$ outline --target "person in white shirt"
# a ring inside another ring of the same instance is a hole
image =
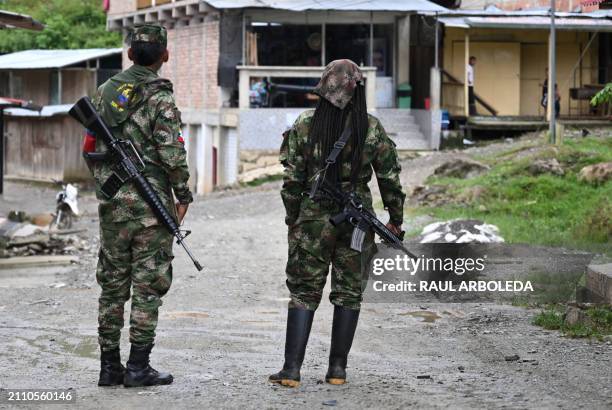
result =
[[[467,73],[468,91],[469,115],[477,115],[476,104],[474,90],[474,67],[476,63],[476,56],[469,56],[469,63],[466,68]]]

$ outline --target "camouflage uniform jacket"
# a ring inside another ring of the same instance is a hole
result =
[[[315,220],[328,218],[330,213],[340,211],[326,201],[316,202],[303,194],[310,189],[310,181],[315,170],[309,170],[306,157],[308,151],[313,151],[311,160],[313,164],[320,164],[316,150],[308,149],[308,134],[314,111],[309,109],[300,115],[290,130],[285,133],[280,152],[280,160],[284,167],[284,181],[281,194],[286,210],[286,224],[292,225],[300,220]],[[364,144],[361,168],[356,191],[367,208],[372,210],[372,197],[367,184],[375,171],[384,207],[388,210],[391,222],[400,226],[403,219],[403,206],[405,195],[402,191],[399,176],[401,169],[394,144],[388,136],[379,120],[369,114],[369,126]],[[350,187],[351,160],[344,160],[340,175],[343,190],[348,191]],[[350,143],[344,149],[341,155],[350,158]]]
[[[180,203],[188,203],[193,200],[188,185],[189,174],[186,158],[186,152],[180,129],[180,113],[175,104],[171,81],[159,78],[154,71],[142,66],[134,65],[128,69],[116,75],[100,86],[94,100],[94,104],[117,138],[131,141],[140,155],[145,165],[143,173],[170,212],[175,210],[172,190]],[[92,169],[96,182],[96,196],[100,200],[99,213],[101,222],[121,222],[131,220],[142,220],[146,224],[153,224],[156,219],[153,213],[131,183],[125,183],[112,199],[106,200],[100,192],[101,186],[112,173],[112,167],[107,163],[99,162],[92,165]],[[96,151],[107,150],[100,137],[96,139]]]

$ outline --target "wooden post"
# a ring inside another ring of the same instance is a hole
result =
[[[469,94],[468,77],[468,73],[467,68],[469,64],[469,32],[466,28],[465,35],[465,45],[464,50],[465,48],[464,69],[464,113],[466,118],[469,118]]]

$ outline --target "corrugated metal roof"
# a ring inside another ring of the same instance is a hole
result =
[[[12,116],[31,117],[50,117],[55,115],[66,114],[72,108],[73,104],[63,104],[61,105],[51,105],[43,106],[40,111],[34,111],[26,109],[20,108],[9,108],[4,111],[7,114]]]
[[[525,17],[471,17],[466,19],[466,23],[471,27],[494,28],[540,29],[550,29],[550,17],[527,16]],[[572,30],[595,31],[612,32],[612,20],[603,19],[573,18],[555,18],[555,27],[559,30]]]
[[[523,10],[503,10],[493,6],[491,6],[484,9],[464,9],[448,10],[439,14],[440,16],[451,17],[458,17],[462,16],[467,17],[503,17],[526,16],[535,16],[550,17],[550,10],[546,8],[535,8]],[[556,12],[554,16],[561,18],[570,18],[568,17],[591,19],[612,18],[612,10],[599,10],[592,12],[585,13],[575,12]]]
[[[438,20],[439,22],[447,27],[462,28],[469,28],[470,26],[466,23],[465,18],[461,17],[440,17]]]
[[[218,9],[253,8],[267,8],[294,11],[320,10],[351,11],[369,11],[422,12],[441,12],[449,10],[427,0],[206,0],[205,2]]]
[[[465,28],[475,27],[488,28],[531,29],[550,29],[550,17],[540,16],[486,16],[488,17],[479,16],[471,17],[465,16],[463,17],[440,17],[438,21],[448,27]],[[612,20],[598,17],[594,18],[585,13],[580,17],[556,17],[555,22],[556,28],[560,30],[579,30],[593,32],[597,31],[606,32],[612,32]]]
[[[113,48],[111,49],[85,49],[63,50],[28,50],[7,54],[0,56],[0,69],[31,69],[60,68],[83,62],[89,60],[109,56],[115,54],[121,54],[122,48]]]

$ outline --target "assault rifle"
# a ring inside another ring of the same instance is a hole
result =
[[[337,187],[331,184],[325,177],[325,173],[318,173],[313,181],[309,197],[312,199],[316,199],[318,192],[322,193],[325,197],[330,199],[343,209],[340,213],[330,218],[330,222],[333,226],[337,226],[346,221],[352,224],[354,227],[351,240],[351,249],[361,252],[367,229],[372,229],[385,243],[394,248],[402,251],[412,258],[418,258],[414,254],[407,250],[402,243],[404,232],[398,237],[383,224],[373,213],[366,209],[357,194],[353,192],[348,193],[344,192]]]
[[[101,139],[107,147],[107,151],[102,153],[89,153],[86,157],[91,160],[98,161],[110,161],[113,165],[113,173],[103,185],[101,189],[103,195],[110,200],[125,183],[133,182],[141,196],[149,206],[157,218],[176,239],[178,244],[182,246],[198,271],[203,269],[199,262],[194,257],[185,242],[185,238],[189,235],[190,231],[181,231],[175,219],[166,208],[153,188],[142,174],[145,165],[131,141],[117,139],[112,133],[93,105],[88,97],[81,97],[69,111],[69,115]]]

